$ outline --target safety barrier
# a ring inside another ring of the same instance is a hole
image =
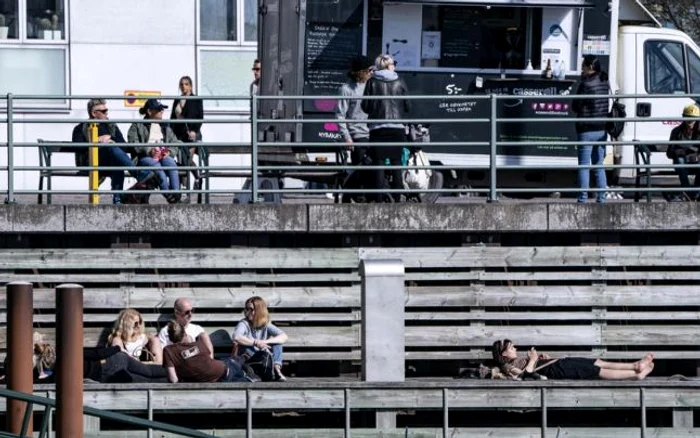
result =
[[[262,137],[270,125],[294,124],[301,126],[311,124],[339,122],[330,113],[327,118],[301,119],[262,118],[258,110],[252,111],[250,119],[226,117],[207,118],[203,120],[176,119],[167,123],[243,124],[251,126],[251,142],[208,142],[195,144],[208,149],[207,155],[221,151],[249,156],[252,164],[237,166],[212,166],[204,162],[202,166],[177,165],[179,171],[201,171],[205,175],[229,174],[229,176],[251,178],[250,188],[239,189],[211,190],[208,185],[204,188],[177,190],[146,190],[139,193],[147,193],[203,195],[249,195],[251,202],[260,202],[266,195],[297,193],[316,194],[325,193],[344,194],[399,193],[404,195],[453,194],[468,191],[487,195],[488,202],[496,202],[503,193],[575,193],[580,191],[578,187],[499,187],[499,171],[565,171],[605,169],[614,171],[632,169],[643,178],[649,177],[657,171],[670,173],[682,168],[693,170],[697,164],[650,163],[587,165],[530,165],[499,162],[499,148],[558,147],[578,146],[582,144],[632,148],[669,145],[695,145],[695,141],[676,141],[636,140],[587,142],[571,141],[505,141],[499,139],[500,130],[512,123],[531,124],[552,122],[572,124],[580,120],[574,117],[538,117],[528,118],[499,116],[499,109],[504,102],[513,100],[515,96],[492,94],[476,96],[404,96],[407,100],[421,102],[433,101],[462,103],[468,100],[486,102],[490,105],[490,116],[479,118],[445,118],[403,119],[399,121],[409,124],[489,124],[489,141],[438,141],[419,144],[426,152],[439,147],[488,148],[488,187],[480,188],[360,189],[344,188],[340,182],[346,172],[357,170],[374,170],[409,169],[406,165],[382,165],[356,166],[309,161],[307,155],[295,153],[300,148],[326,149],[328,153],[335,153],[344,148],[337,142],[278,141]],[[9,94],[3,98],[6,109],[5,123],[7,130],[7,166],[0,166],[0,171],[7,171],[6,202],[15,202],[15,195],[70,194],[124,194],[127,190],[96,191],[94,177],[89,190],[32,190],[15,188],[15,175],[20,172],[44,172],[45,166],[18,166],[14,158],[17,148],[37,148],[39,143],[15,141],[13,135],[15,127],[22,124],[89,123],[106,123],[106,120],[26,117],[16,122],[17,101],[35,99],[72,100],[89,98],[93,96],[16,96]],[[265,175],[313,180],[310,176],[320,172],[335,183],[333,187],[316,189],[260,188],[259,179]],[[199,99],[248,99],[255,110],[265,101],[290,101],[299,102],[329,98],[329,96],[213,96]],[[614,188],[615,193],[696,193],[699,188],[652,187],[648,179],[647,187]],[[672,124],[687,120],[681,117],[641,117],[585,119],[590,122],[625,121],[629,127],[634,123],[662,122]],[[409,166],[414,170],[430,170],[445,173],[484,167],[476,164],[452,165]],[[573,100],[589,98],[591,96],[559,95],[541,96],[516,96],[521,103],[536,100],[538,104],[564,98]],[[691,98],[695,95],[612,95],[606,97],[629,99],[642,98],[646,99]],[[60,166],[62,170],[96,174],[92,166]],[[127,170],[144,170],[136,166],[98,166],[101,171]],[[112,119],[109,123],[149,123],[142,119]],[[372,147],[406,146],[405,142],[397,143],[373,143]],[[77,147],[105,147],[94,143],[72,143]],[[266,159],[266,148],[275,148],[275,159]],[[60,142],[48,141],[43,146],[61,146]],[[106,96],[106,100],[122,100],[124,96]],[[609,188],[590,188],[589,192],[609,191]],[[162,99],[181,99],[183,96],[166,96]],[[136,147],[149,145],[144,143],[130,143]],[[369,97],[366,99],[384,99],[387,97]],[[165,172],[173,167],[161,167]]]

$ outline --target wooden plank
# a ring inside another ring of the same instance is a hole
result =
[[[458,306],[463,307],[539,307],[558,306],[563,307],[578,306],[700,306],[700,286],[614,286],[606,285],[584,286],[563,286],[559,285],[537,286],[495,286],[473,285],[471,286],[457,286],[407,287],[406,307]]]
[[[473,438],[496,437],[521,438],[541,438],[541,429],[536,427],[506,427],[502,428],[474,427],[448,428],[448,437],[453,438]],[[547,429],[547,436],[561,438],[599,438],[604,437],[627,438],[639,438],[640,432],[638,427],[616,428],[592,427],[583,428],[579,427],[553,427]],[[313,428],[305,429],[280,429],[254,428],[254,438],[345,438],[344,429],[327,429]],[[375,438],[379,436],[386,438],[443,438],[443,428],[410,428],[410,432],[404,429],[383,430],[352,428],[352,438]],[[645,429],[649,438],[677,438],[684,437],[691,438],[700,436],[700,428],[659,428],[649,427]],[[97,434],[86,433],[85,438],[146,438],[148,434],[144,431],[101,431]],[[217,437],[227,438],[246,438],[245,429],[200,429],[204,432],[215,433]],[[159,432],[156,434],[160,438],[180,438],[176,435]]]
[[[640,392],[638,388],[547,388],[546,391],[547,406],[566,408],[636,408],[640,407]]]
[[[360,259],[394,258],[403,260],[406,268],[448,268],[527,267],[539,267],[544,266],[565,268],[569,266],[586,267],[645,266],[653,267],[660,266],[697,266],[700,262],[700,246],[628,246],[606,247],[513,247],[473,246],[472,247],[422,248],[419,252],[412,248],[359,248]]]
[[[606,312],[602,315],[589,311],[559,312],[551,312],[544,308],[537,312],[528,311],[498,312],[451,312],[447,311],[437,312],[406,312],[406,320],[413,321],[457,321],[461,322],[470,321],[592,321],[596,320],[609,321],[640,321],[651,321],[655,320],[664,321],[675,320],[700,321],[700,312],[692,311],[657,312],[653,311],[627,312]],[[274,319],[279,319],[276,313]]]
[[[155,411],[186,411],[192,409],[212,411],[223,410],[244,410],[246,407],[246,400],[245,391],[224,391],[212,389],[198,391],[174,390],[152,391],[152,406]]]
[[[140,288],[128,286],[116,288],[85,289],[84,294],[84,309],[115,309],[117,313],[121,309],[131,307],[139,309],[162,309],[169,312],[178,297],[185,296],[192,300],[196,308],[241,309],[246,299],[253,295],[259,295],[266,299],[271,308],[307,308],[360,307],[360,286],[279,287],[275,288],[270,287],[260,288],[251,287],[223,288],[208,287],[202,288],[185,287],[175,288]],[[53,289],[34,289],[34,309],[55,309],[55,294]],[[6,308],[6,294],[3,290],[0,294],[0,308]]]
[[[2,283],[14,281],[25,281],[35,283],[77,283],[85,285],[98,283],[179,283],[183,282],[194,283],[294,283],[356,282],[360,282],[360,278],[358,272],[346,273],[333,272],[315,273],[299,272],[274,274],[256,273],[227,274],[223,273],[194,273],[152,274],[121,272],[110,274],[91,274],[79,272],[78,273],[14,274],[3,275]]]
[[[333,313],[328,312],[312,313],[305,311],[298,313],[276,312],[270,312],[271,318],[273,322],[349,322],[360,321],[360,311],[353,311]],[[203,313],[197,312],[195,318],[197,323],[202,324],[227,324],[242,318],[242,313]],[[115,312],[106,313],[84,314],[83,321],[90,324],[101,323],[111,325],[115,321],[117,314],[115,309]],[[153,314],[149,313],[141,312],[142,317],[147,324],[160,324],[166,315],[157,313]],[[51,324],[55,323],[55,314],[35,314],[33,320],[35,324]],[[7,316],[5,311],[0,311],[0,323],[6,323]]]
[[[127,270],[150,269],[171,269],[175,267],[187,267],[187,269],[270,269],[309,268],[357,269],[359,262],[357,250],[349,248],[319,249],[303,248],[297,249],[275,248],[217,248],[195,249],[169,248],[157,249],[128,249],[13,249],[0,251],[0,269],[66,269],[89,270],[103,269],[112,270],[116,267]]]
[[[696,346],[700,337],[700,325],[627,325],[623,326],[613,325],[607,325],[602,328],[602,336],[603,344],[608,345],[653,345]]]
[[[668,270],[658,271],[638,271],[634,270],[614,271],[568,271],[564,270],[552,271],[530,271],[526,272],[498,271],[489,271],[437,272],[417,270],[406,272],[406,282],[415,282],[428,281],[432,282],[473,281],[489,282],[498,281],[519,281],[523,282],[538,281],[560,281],[564,278],[568,281],[700,281],[700,271],[674,271]],[[668,269],[674,269],[674,267],[668,267]]]
[[[289,342],[284,346],[291,347],[326,347],[331,346],[339,348],[354,348],[359,347],[359,325],[347,326],[307,327],[292,326],[283,328],[289,336]],[[232,342],[230,336],[235,326],[226,327],[205,327],[215,346],[231,346]],[[84,346],[89,347],[97,346],[101,334],[105,333],[105,340],[108,330],[101,328],[84,328]],[[46,342],[55,344],[55,332],[53,328],[39,328]],[[7,349],[6,327],[0,327],[0,349]]]
[[[587,325],[570,326],[562,325],[550,326],[463,326],[459,327],[441,326],[408,326],[405,330],[407,347],[442,347],[491,346],[494,341],[506,338],[511,339],[523,348],[533,345],[564,346],[581,345],[592,346],[601,344],[601,335],[600,328]]]
[[[262,391],[252,391],[251,398],[252,405],[255,410],[262,410],[285,409],[301,407],[304,409],[322,410],[339,409],[344,409],[344,392],[342,389],[320,390],[304,390],[300,391],[278,390],[273,389]]]

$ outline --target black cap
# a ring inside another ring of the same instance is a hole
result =
[[[362,71],[372,67],[374,64],[368,57],[361,55],[355,57],[352,61],[351,66],[351,72],[357,72]]]
[[[139,111],[141,114],[145,114],[147,110],[156,110],[158,111],[163,110],[168,108],[168,106],[163,104],[158,100],[154,98],[152,98],[147,100],[143,106]]]

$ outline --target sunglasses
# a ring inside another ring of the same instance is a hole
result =
[[[247,312],[251,312],[255,310],[255,308],[253,307],[246,307],[245,310]]]
[[[194,309],[184,311],[178,310],[178,313],[183,314],[181,315],[189,316],[193,314],[194,313]]]
[[[133,329],[134,327],[135,329],[140,327],[142,323],[142,321],[135,321],[133,325]]]
[[[93,111],[103,114],[107,114],[109,110],[107,109],[96,109]]]
[[[258,67],[254,67],[253,69],[252,67],[252,71],[259,71],[262,69]]]

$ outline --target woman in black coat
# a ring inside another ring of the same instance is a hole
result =
[[[171,120],[184,119],[195,119],[202,120],[204,116],[203,111],[203,104],[201,99],[178,99],[173,102],[171,116]],[[196,122],[194,123],[172,123],[171,127],[177,138],[184,143],[189,143],[200,142],[202,139],[201,130],[202,122]],[[194,97],[192,79],[188,76],[183,76],[179,82],[179,86],[182,96]],[[199,153],[197,147],[191,147],[189,150],[189,166],[196,166],[192,156]],[[198,172],[193,170],[192,173],[197,180],[195,183],[195,189],[201,188]]]

